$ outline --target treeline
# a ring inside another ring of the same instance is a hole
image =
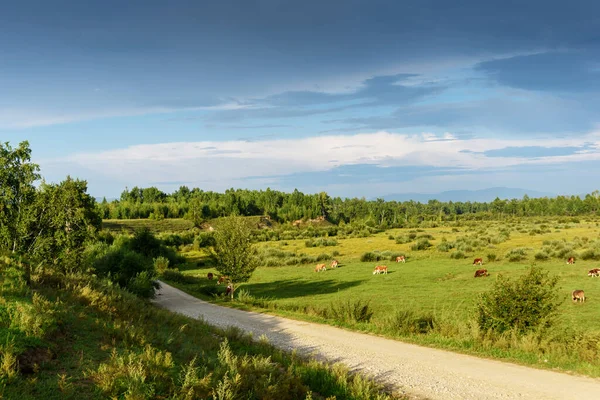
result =
[[[461,219],[496,219],[512,216],[566,216],[597,215],[600,209],[600,192],[596,191],[587,195],[583,199],[578,196],[559,196],[552,198],[530,198],[525,195],[522,199],[502,200],[498,198],[491,202],[441,202],[433,199],[426,203],[411,201],[402,202],[378,200],[368,200],[361,198],[343,199],[339,197],[330,197],[327,193],[305,194],[297,190],[287,193],[270,189],[262,190],[231,189],[221,193],[182,186],[170,195],[154,187],[126,189],[121,195],[120,199],[108,203],[105,199],[97,206],[103,219],[174,218],[188,218],[198,225],[209,219],[236,214],[246,216],[269,216],[272,220],[282,223],[323,217],[333,224],[357,222],[364,222],[383,227],[396,227],[428,221],[451,221]]]

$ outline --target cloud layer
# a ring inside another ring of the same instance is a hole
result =
[[[173,184],[188,181],[190,185],[219,190],[232,186],[248,187],[266,183],[289,186],[295,179],[304,186],[309,182],[302,178],[308,174],[322,174],[326,177],[337,176],[339,183],[354,183],[358,185],[370,182],[378,175],[385,181],[399,181],[398,174],[414,180],[420,176],[440,176],[467,173],[507,170],[517,167],[600,160],[600,133],[593,133],[577,138],[547,138],[542,141],[525,139],[458,139],[450,133],[442,135],[424,134],[412,135],[378,132],[365,134],[322,136],[287,140],[283,139],[256,141],[222,141],[182,142],[132,146],[121,149],[95,153],[75,154],[65,159],[45,162],[56,165],[67,163],[78,166],[108,179],[115,179],[128,185]]]

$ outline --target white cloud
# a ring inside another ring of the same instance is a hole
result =
[[[487,170],[521,165],[596,160],[600,160],[600,134],[594,133],[575,138],[519,139],[477,139],[457,140],[450,132],[439,136],[428,133],[412,135],[379,132],[351,135],[336,135],[291,139],[279,139],[250,142],[238,140],[226,141],[181,142],[134,146],[104,152],[76,154],[62,160],[54,160],[53,163],[70,163],[122,182],[130,182],[140,185],[155,182],[192,182],[217,188],[237,186],[243,181],[251,178],[255,184],[266,177],[281,176],[298,173],[326,171],[338,166],[362,164],[376,165],[381,167],[402,166],[425,166],[445,168],[461,167],[470,170]],[[523,146],[566,147],[582,147],[582,151],[571,155],[533,158],[511,157],[487,157],[482,153],[489,150]],[[584,150],[583,146],[591,143],[595,150]]]

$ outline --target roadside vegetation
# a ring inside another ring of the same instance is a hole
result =
[[[386,393],[378,384],[339,365],[328,365],[277,350],[263,340],[256,340],[235,329],[220,330],[198,321],[157,308],[148,301],[155,296],[158,274],[177,274],[175,267],[187,261],[175,249],[179,246],[215,247],[214,258],[219,266],[242,283],[253,271],[246,266],[227,262],[227,252],[219,252],[222,237],[202,234],[182,235],[171,233],[158,237],[147,227],[138,227],[133,233],[101,231],[101,221],[94,199],[87,195],[87,182],[68,178],[62,183],[34,185],[40,178],[38,165],[31,163],[29,145],[25,141],[14,149],[7,144],[0,144],[0,366],[0,399],[198,399],[389,399],[398,397]],[[238,231],[226,230],[232,237],[239,240]],[[250,243],[247,236],[240,250]]]

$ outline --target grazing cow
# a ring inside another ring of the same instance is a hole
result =
[[[331,268],[337,268],[339,264],[337,260],[333,260],[331,264]]]
[[[318,264],[315,268],[315,272],[317,272],[326,271],[326,265],[324,264]]]
[[[386,274],[388,273],[388,269],[387,266],[376,266],[374,272],[373,270],[373,274],[382,274],[380,273]]]
[[[209,272],[207,275],[208,280],[213,280],[214,276],[213,273]]]
[[[474,276],[475,278],[480,277],[484,277],[489,276],[487,269],[480,269],[476,271]]]
[[[229,283],[226,289],[226,296],[229,296],[231,294],[232,290],[232,285],[230,284]]]
[[[224,283],[225,281],[229,281],[230,278],[227,276],[220,276],[217,283],[218,284]]]
[[[405,263],[405,256],[398,256],[397,258],[396,256],[396,260],[397,264],[399,262]]]
[[[588,272],[588,276],[593,277],[600,277],[600,268],[596,268],[594,269],[593,269]]]
[[[569,257],[567,261],[567,264],[574,264],[575,262],[575,258],[573,257]]]
[[[483,259],[481,258],[478,258],[474,259],[473,265],[483,265]]]
[[[583,290],[574,290],[572,293],[572,299],[575,303],[575,301],[585,302],[585,295]]]

